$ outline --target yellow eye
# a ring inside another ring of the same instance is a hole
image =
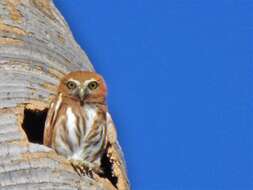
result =
[[[76,88],[77,87],[76,83],[72,81],[68,81],[66,85],[67,87],[68,88],[72,90]]]
[[[94,82],[90,82],[88,85],[88,87],[90,90],[94,90],[98,87],[98,83],[96,81],[92,81]]]

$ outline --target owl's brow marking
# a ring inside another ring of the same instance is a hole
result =
[[[88,80],[87,80],[83,83],[85,86],[89,84],[90,82],[97,81],[96,79],[92,78]]]
[[[72,81],[70,82],[74,82],[79,85],[80,85],[80,82],[71,78],[70,79],[65,82],[67,82]]]

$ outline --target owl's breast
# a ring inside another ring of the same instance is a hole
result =
[[[105,126],[105,120],[103,116],[96,106],[90,105],[85,105],[79,109],[76,109],[76,107],[71,107],[67,106],[64,110],[65,114],[65,120],[60,120],[56,123],[57,127],[56,126],[57,132],[56,130],[55,144],[60,145],[55,147],[55,149],[58,153],[63,155],[68,158],[86,160],[91,160],[89,161],[95,160],[95,157],[100,154],[104,147],[106,131]]]
[[[58,153],[65,156],[66,157],[71,157],[72,155],[77,153],[81,151],[82,144],[84,140],[85,128],[85,123],[84,119],[81,115],[75,108],[68,106],[64,107],[64,105],[61,110],[61,117],[59,117],[55,124],[55,133],[53,147]]]
[[[87,136],[91,131],[93,127],[94,129],[94,124],[97,119],[99,119],[98,116],[98,111],[96,107],[91,105],[84,105],[82,108],[83,114],[84,112],[85,128],[85,134],[86,138]]]
[[[84,136],[84,125],[83,118],[78,114],[74,113],[72,108],[70,107],[68,107],[66,111],[67,118],[66,123],[66,128],[68,137],[68,142],[70,146],[71,151],[74,152],[78,150],[81,147]]]
[[[95,105],[90,104],[86,104],[85,106],[84,104],[83,110],[85,114],[85,122],[86,128],[85,135],[85,140],[83,152],[83,158],[91,162],[95,161],[98,158],[103,154],[103,151],[105,147],[106,131],[106,113]]]

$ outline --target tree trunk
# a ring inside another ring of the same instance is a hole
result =
[[[71,71],[78,70],[94,70],[89,60],[85,54],[76,43],[66,23],[63,18],[50,0],[0,0],[0,83],[1,87],[0,96],[0,190],[57,189],[62,190],[87,189],[106,190],[127,189],[127,182],[123,179],[118,181],[118,185],[113,184],[109,179],[95,175],[93,179],[87,176],[79,176],[64,158],[56,154],[53,150],[42,145],[43,130],[43,126],[48,106],[50,101],[55,94],[56,88],[60,78],[65,74]],[[114,152],[113,148],[110,152]]]

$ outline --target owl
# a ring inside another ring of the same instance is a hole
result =
[[[59,154],[67,158],[75,169],[80,173],[86,174],[92,172],[99,173],[103,173],[103,170],[101,166],[102,155],[107,154],[109,160],[112,165],[112,175],[117,177],[118,186],[124,187],[123,189],[128,189],[128,180],[125,170],[124,159],[120,147],[117,142],[116,131],[110,115],[107,109],[106,100],[107,88],[103,78],[97,73],[85,71],[76,71],[65,75],[60,82],[55,99],[51,102],[47,116],[45,125],[43,143],[53,149]]]

